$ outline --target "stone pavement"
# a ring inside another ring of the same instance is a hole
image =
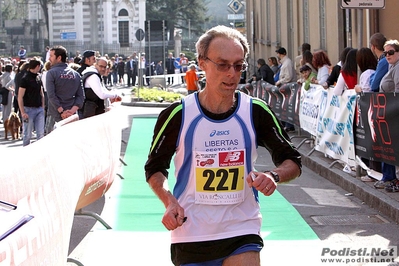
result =
[[[329,158],[325,157],[323,153],[313,150],[309,143],[305,143],[306,137],[306,133],[301,134],[295,133],[290,133],[293,142],[297,147],[302,156],[302,164],[321,176],[322,177],[339,186],[355,196],[371,207],[388,216],[397,223],[399,223],[399,193],[393,193],[387,192],[383,189],[375,189],[373,185],[375,182],[364,182],[360,180],[360,177],[356,177],[356,172],[347,173],[343,171],[344,165]]]

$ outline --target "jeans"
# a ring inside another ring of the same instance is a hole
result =
[[[118,82],[118,79],[117,74],[119,74],[115,71],[113,71],[112,74],[112,81],[115,86]]]
[[[386,182],[387,181],[391,181],[396,179],[396,169],[394,165],[391,165],[383,162],[382,165],[382,172],[383,176],[382,181]]]
[[[34,130],[36,131],[36,136],[37,140],[41,139],[44,135],[44,126],[45,121],[44,116],[44,108],[42,107],[26,107],[25,105],[24,109],[26,114],[28,114],[28,119],[23,121],[23,146],[26,146],[30,144],[30,142],[33,129]]]

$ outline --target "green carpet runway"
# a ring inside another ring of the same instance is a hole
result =
[[[141,236],[145,235],[158,239],[157,234],[162,237],[158,238],[165,240],[165,232],[168,236],[169,233],[164,227],[161,222],[162,217],[165,209],[162,203],[151,190],[145,180],[144,168],[151,142],[156,118],[148,118],[136,117],[133,120],[130,136],[124,160],[128,166],[124,166],[123,172],[124,180],[122,180],[116,200],[115,220],[112,226],[114,231],[129,233],[136,233]],[[260,194],[261,211],[263,216],[263,222],[261,230],[262,236],[265,241],[265,246],[261,254],[267,254],[267,257],[278,254],[278,250],[284,249],[285,253],[280,254],[278,259],[287,254],[287,250],[293,250],[289,247],[300,247],[295,257],[304,255],[320,243],[317,236],[314,232],[290,203],[277,191],[270,197],[266,197]],[[174,180],[173,176],[174,168],[172,164],[170,171],[170,187],[172,190]],[[169,250],[169,243],[165,244],[165,249]],[[266,259],[265,256],[262,256],[262,261]],[[290,251],[292,256],[296,253]],[[314,265],[307,261],[308,265]],[[313,250],[318,253],[318,249]],[[309,244],[310,249],[306,248]]]

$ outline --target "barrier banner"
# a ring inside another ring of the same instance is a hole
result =
[[[283,121],[288,122],[297,126],[300,126],[299,117],[300,96],[301,94],[301,86],[297,83],[290,83],[285,86],[280,88],[280,92],[285,95],[284,96],[283,112],[287,111],[286,112],[286,120],[283,119]]]
[[[376,161],[385,162],[394,165],[399,165],[399,135],[399,126],[398,122],[399,106],[399,97],[394,93],[363,93],[358,100],[358,110],[355,122],[355,130],[356,154],[361,157]]]
[[[356,103],[356,92],[353,90],[345,90],[341,97],[333,94],[331,89],[322,91],[321,96],[321,101],[317,126],[316,142],[315,149],[336,159],[338,159],[346,163],[351,166],[355,166],[355,155],[353,129],[353,125]]]
[[[263,99],[271,108],[276,113],[277,110],[275,108],[277,101],[278,100],[276,94],[273,92],[275,91],[277,87],[271,84],[264,82],[266,83],[262,83],[262,90],[264,90],[264,94],[263,92],[264,97]]]
[[[239,85],[237,89],[243,92],[252,96],[263,100],[269,105],[276,115],[281,121],[288,122],[295,125],[300,126],[299,115],[300,99],[300,95],[301,87],[296,83],[289,83],[278,87],[262,80],[259,81],[250,83],[252,84]]]
[[[17,147],[4,150],[0,155],[2,166],[0,173],[0,199],[18,206],[18,210],[34,216],[32,220],[15,231],[0,242],[0,266],[18,265],[23,266],[37,265],[50,266],[62,266],[66,265],[72,225],[75,210],[85,206],[95,201],[105,193],[113,182],[120,154],[121,138],[121,129],[118,118],[119,111],[113,110],[104,114],[71,123],[56,129],[43,138],[25,147]]]
[[[309,133],[315,137],[317,133],[317,126],[318,120],[319,110],[321,103],[322,96],[321,95],[324,90],[323,86],[311,84],[309,90],[301,90],[301,98],[300,102],[301,102],[299,111],[300,125],[301,128]]]

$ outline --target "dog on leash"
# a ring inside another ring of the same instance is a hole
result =
[[[5,139],[8,139],[7,135],[9,131],[10,132],[13,140],[21,138],[20,137],[19,131],[20,133],[21,122],[19,117],[16,112],[12,112],[9,117],[9,118],[4,121],[5,135]]]

